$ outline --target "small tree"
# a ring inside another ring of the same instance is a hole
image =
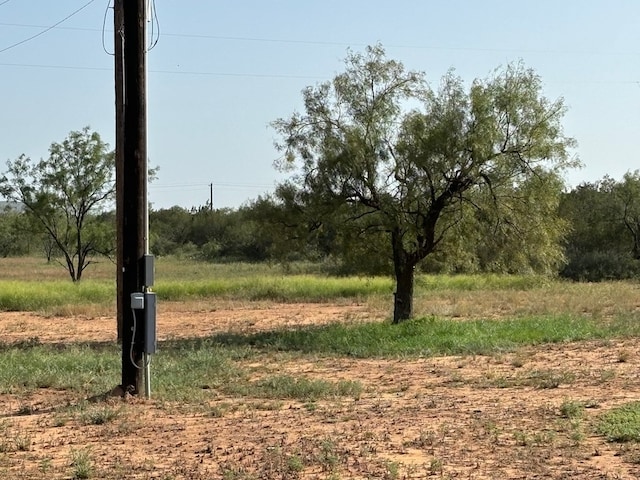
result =
[[[383,229],[388,236],[396,283],[394,323],[410,318],[413,307],[414,270],[417,264],[434,252],[465,218],[464,207],[492,210],[500,235],[506,238],[520,235],[531,225],[544,229],[555,216],[560,184],[558,173],[573,164],[568,155],[572,140],[563,135],[560,122],[565,110],[562,100],[551,102],[541,95],[541,82],[537,75],[519,64],[506,66],[486,80],[475,80],[467,92],[461,79],[450,73],[444,77],[438,92],[428,89],[422,73],[407,72],[401,63],[386,59],[382,46],[367,48],[365,54],[350,53],[346,60],[346,71],[328,82],[303,90],[304,113],[275,121],[273,125],[284,139],[278,146],[284,153],[282,169],[300,169],[283,191],[295,190],[295,202],[314,212],[351,210],[354,222],[369,216],[368,230]],[[540,207],[527,210],[527,204]]]
[[[114,235],[105,235],[105,225],[97,219],[95,214],[112,202],[115,192],[115,166],[113,153],[108,150],[108,145],[102,141],[98,133],[90,131],[89,126],[79,131],[72,131],[63,142],[51,144],[48,158],[35,162],[23,154],[15,160],[7,162],[7,171],[0,181],[0,192],[5,198],[24,204],[26,213],[40,225],[64,257],[64,265],[67,269],[73,282],[81,280],[83,272],[96,254],[108,255],[114,251]]]

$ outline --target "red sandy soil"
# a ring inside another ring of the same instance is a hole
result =
[[[90,478],[107,479],[372,479],[433,478],[488,479],[640,479],[640,449],[634,444],[612,444],[594,432],[593,426],[602,412],[640,398],[639,339],[607,342],[587,342],[525,348],[517,351],[486,357],[469,356],[414,359],[368,359],[259,355],[238,363],[262,376],[282,374],[315,379],[360,381],[364,388],[359,398],[343,397],[306,404],[292,400],[269,400],[227,396],[213,389],[207,390],[208,400],[182,403],[138,398],[108,398],[86,404],[72,392],[49,389],[0,395],[0,479],[38,478],[70,479],[79,473],[72,459],[85,453],[93,467]],[[158,316],[159,339],[201,337],[222,332],[249,332],[327,322],[376,319],[363,305],[275,304],[225,306],[196,312],[168,306]],[[116,341],[114,318],[50,318],[24,313],[1,313],[0,318],[0,341],[7,344],[36,338],[41,342]],[[84,403],[86,411],[110,409],[119,413],[116,419],[97,425],[81,421],[67,406]],[[571,419],[563,415],[562,406],[572,402],[586,405],[582,416]]]

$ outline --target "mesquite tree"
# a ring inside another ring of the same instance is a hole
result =
[[[533,71],[517,63],[498,70],[487,79],[474,81],[469,88],[451,72],[444,76],[437,91],[429,88],[422,73],[407,71],[401,63],[386,58],[384,50],[380,45],[367,48],[364,54],[350,52],[345,60],[346,70],[332,80],[303,90],[304,111],[272,123],[283,140],[275,145],[284,153],[279,167],[296,173],[279,191],[295,192],[296,201],[313,212],[352,211],[354,222],[369,217],[368,228],[375,224],[387,234],[395,273],[394,323],[410,318],[413,307],[414,268],[458,229],[470,209],[491,210],[491,217],[502,234],[516,236],[532,224],[542,229],[551,224],[554,232],[540,232],[560,238],[561,225],[554,221],[558,195],[562,186],[559,173],[576,163],[568,154],[574,140],[564,136],[561,123],[565,110],[562,100],[549,101],[541,93],[541,81]]]
[[[97,133],[86,127],[80,131],[72,131],[62,143],[52,143],[49,150],[49,157],[36,162],[23,154],[15,160],[7,162],[7,171],[0,180],[0,193],[6,198],[24,205],[26,213],[43,229],[64,258],[63,264],[74,282],[81,280],[82,274],[95,255],[112,253],[114,249],[115,225],[111,227],[95,217],[104,207],[112,205],[115,192],[115,166],[113,154]]]

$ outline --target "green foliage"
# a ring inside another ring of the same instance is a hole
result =
[[[640,274],[640,262],[632,257],[630,253],[613,250],[604,251],[600,250],[593,250],[581,252],[570,250],[569,262],[560,272],[561,276],[572,280],[594,282],[610,280],[619,280],[637,278]]]
[[[113,200],[115,192],[115,166],[113,153],[108,151],[108,145],[102,141],[98,133],[90,131],[88,126],[82,130],[71,132],[63,142],[51,144],[48,158],[35,162],[23,154],[15,160],[7,162],[7,171],[0,181],[0,193],[9,200],[23,204],[27,214],[46,234],[63,256],[63,264],[74,282],[80,280],[93,255],[100,254],[109,255],[115,248],[115,224],[110,225],[110,229],[105,232],[106,223],[95,223],[95,216]]]
[[[269,241],[258,233],[258,222],[251,217],[245,207],[237,210],[227,209],[212,210],[206,206],[189,211],[179,206],[150,212],[150,249],[157,256],[177,255],[187,258],[197,258],[209,261],[248,261],[253,262],[266,260]]]
[[[419,318],[394,326],[389,323],[369,323],[353,325],[340,324],[258,333],[249,335],[223,334],[212,338],[215,342],[227,345],[255,347],[276,350],[342,355],[364,358],[373,357],[489,354],[513,350],[519,346],[608,338],[612,336],[632,336],[640,333],[640,327],[630,318],[618,318],[608,323],[582,317],[567,316],[555,316],[527,317],[509,320],[489,320],[455,321],[435,317]]]
[[[23,214],[14,210],[8,209],[0,214],[0,256],[4,257],[28,254],[31,247],[32,233],[26,218]]]
[[[600,416],[596,426],[596,433],[603,435],[611,442],[636,442],[640,441],[640,402],[632,402],[616,408],[614,408]]]
[[[355,239],[360,238],[361,252],[378,245],[380,233],[387,242],[387,253],[381,257],[392,259],[396,282],[394,321],[404,320],[412,314],[414,267],[461,234],[479,232],[469,243],[475,246],[475,260],[483,270],[512,272],[551,272],[563,260],[560,244],[566,225],[555,216],[562,183],[558,174],[577,163],[568,157],[574,140],[563,136],[561,122],[565,109],[562,100],[551,102],[542,95],[540,77],[520,64],[510,65],[485,80],[475,80],[469,89],[451,72],[442,79],[439,90],[431,91],[422,73],[406,71],[401,63],[386,58],[382,46],[367,47],[365,54],[348,53],[344,71],[331,81],[303,90],[305,111],[272,123],[283,139],[279,146],[284,154],[281,169],[296,171],[296,175],[276,191],[286,222],[299,224],[298,236],[305,231],[318,235],[322,227],[345,241],[338,253],[349,259]],[[374,235],[372,243],[367,243],[368,234]],[[418,106],[406,112],[406,105]]]
[[[631,252],[634,259],[640,260],[640,171],[636,170],[637,171],[625,173],[621,181],[615,185],[613,192],[622,221],[631,239]]]
[[[576,280],[596,281],[635,278],[640,274],[640,245],[639,241],[640,227],[640,172],[626,173],[620,182],[606,176],[602,180],[592,183],[583,183],[563,196],[560,206],[560,213],[573,228],[566,241],[567,263],[560,272],[562,276]]]

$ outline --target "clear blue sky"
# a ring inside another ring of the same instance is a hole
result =
[[[282,177],[272,166],[278,155],[273,146],[275,134],[268,123],[301,109],[301,89],[329,79],[341,71],[348,47],[357,51],[379,42],[386,48],[389,57],[402,61],[408,69],[424,71],[433,86],[450,67],[466,80],[487,76],[494,68],[519,59],[540,74],[548,98],[564,97],[569,109],[565,119],[565,132],[578,140],[577,154],[586,167],[566,176],[570,185],[596,180],[607,174],[615,178],[640,167],[640,1],[634,0],[334,0],[314,1],[308,0],[155,0],[161,35],[156,47],[148,53],[148,148],[151,164],[160,166],[159,176],[148,191],[154,208],[203,206],[209,199],[209,184],[213,182],[215,207],[236,207],[270,190]],[[21,45],[1,51],[50,27],[86,4],[89,0],[0,0],[0,169],[22,153],[37,159],[46,155],[50,142],[63,140],[69,131],[89,125],[114,146],[113,58],[103,51],[103,17],[107,11],[105,39],[107,50],[112,51],[112,13],[107,0],[95,0],[57,27]]]

